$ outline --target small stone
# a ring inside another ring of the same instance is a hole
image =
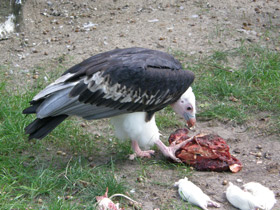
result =
[[[243,181],[244,180],[240,179],[235,180],[240,183],[243,182]]]
[[[43,202],[43,201],[40,197],[38,200],[39,205],[40,204],[44,203]]]
[[[262,157],[262,153],[261,152],[257,152],[255,156],[258,157]]]
[[[237,148],[233,150],[234,153],[239,154],[241,153],[239,148]]]
[[[266,37],[265,40],[268,41],[271,39],[268,37]]]
[[[34,74],[32,78],[34,79],[38,79],[39,76],[36,74],[35,76]]]
[[[79,154],[76,152],[75,151],[74,156],[77,156]]]
[[[66,156],[66,153],[64,152],[63,151],[61,155],[63,156]]]
[[[261,145],[257,145],[256,149],[257,148],[258,149],[262,149],[262,146]]]
[[[85,123],[81,123],[80,126],[82,127],[86,127],[86,124]]]
[[[93,168],[96,166],[94,163],[90,163],[89,165],[92,169]]]
[[[258,8],[256,8],[254,9],[256,13],[260,13],[260,9]]]
[[[269,160],[271,160],[271,154],[267,152],[264,154],[264,157]]]
[[[229,99],[230,101],[237,102],[239,100],[233,96],[230,96]]]
[[[165,40],[165,37],[160,37],[159,40]]]
[[[93,161],[93,157],[89,156],[91,157],[88,157],[89,162],[90,161]]]
[[[228,181],[227,180],[223,180],[222,185],[227,185],[228,183]]]
[[[67,195],[69,196],[65,196],[65,200],[72,200],[73,198],[73,196]]]
[[[63,152],[61,151],[57,151],[57,155],[62,155]]]
[[[143,178],[142,177],[138,177],[137,180],[139,182],[143,182]]]
[[[48,52],[44,52],[44,55],[48,55]]]

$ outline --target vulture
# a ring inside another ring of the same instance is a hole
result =
[[[119,139],[131,139],[135,157],[150,157],[154,154],[154,150],[147,150],[151,145],[156,145],[163,154],[165,156],[179,162],[181,161],[175,155],[175,151],[188,142],[183,142],[177,145],[167,146],[160,140],[160,135],[159,130],[155,122],[155,112],[160,110],[169,105],[182,117],[186,120],[189,127],[194,126],[196,109],[195,106],[195,96],[190,86],[194,80],[194,73],[183,69],[179,61],[167,53],[155,50],[133,47],[134,48],[116,49],[95,55],[87,59],[65,71],[57,80],[49,85],[35,96],[30,103],[30,107],[23,110],[23,114],[36,114],[36,119],[25,128],[25,133],[29,135],[29,139],[42,139],[64,120],[70,116],[78,116],[88,120],[93,120],[105,118],[111,118],[111,121],[114,126],[116,135]]]

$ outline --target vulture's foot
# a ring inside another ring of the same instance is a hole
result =
[[[151,156],[153,156],[155,152],[154,150],[150,150],[142,151],[138,144],[138,142],[133,140],[132,143],[132,147],[134,151],[134,153],[129,156],[130,161],[131,160],[133,160],[137,157],[140,157],[151,158]]]
[[[183,162],[180,159],[175,156],[176,151],[180,149],[182,147],[186,145],[191,139],[191,138],[189,139],[184,141],[178,144],[174,145],[171,144],[168,148],[161,140],[156,141],[155,143],[157,146],[161,151],[165,157],[170,158],[175,161],[178,162]]]

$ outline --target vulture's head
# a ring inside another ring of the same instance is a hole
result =
[[[196,121],[195,114],[196,114],[195,97],[191,87],[189,87],[185,93],[181,96],[179,100],[178,100],[173,104],[171,104],[171,105],[175,112],[184,118],[187,122],[188,127],[192,127],[195,125]]]

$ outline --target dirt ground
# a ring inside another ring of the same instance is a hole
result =
[[[279,43],[275,43],[273,37],[279,36],[280,30],[280,0],[214,0],[210,1],[202,0],[189,1],[185,0],[171,1],[164,0],[158,1],[106,0],[102,1],[88,0],[81,1],[77,0],[26,0],[23,9],[23,22],[21,28],[21,33],[12,35],[9,39],[0,41],[0,58],[1,63],[11,66],[7,73],[17,76],[24,74],[30,74],[30,81],[37,79],[33,76],[36,66],[44,66],[46,77],[60,62],[69,67],[94,54],[113,49],[117,47],[122,48],[135,46],[144,47],[166,51],[182,51],[190,55],[206,55],[216,50],[225,50],[239,47],[242,42],[257,43],[268,46],[273,49],[279,50]],[[215,121],[203,122],[198,122],[196,133],[207,131],[217,133],[225,139],[231,148],[231,153],[241,160],[244,166],[243,170],[238,173],[193,172],[190,179],[199,186],[216,201],[221,203],[221,209],[235,209],[226,201],[224,193],[227,186],[221,184],[225,180],[230,181],[240,186],[244,183],[252,181],[260,182],[274,191],[277,195],[278,201],[274,209],[280,209],[279,195],[280,191],[280,153],[279,136],[272,135],[268,136],[259,132],[258,128],[265,125],[267,120],[259,121],[262,117],[260,113],[250,124],[241,127],[230,124],[223,124]],[[157,173],[149,173],[150,179],[165,183],[171,183],[170,187],[153,184],[135,182],[135,177],[128,176],[140,168],[137,162],[126,161],[122,166],[123,175],[135,190],[133,197],[143,204],[143,209],[148,210],[157,208],[172,209],[172,202],[179,202],[180,198],[171,184],[181,178],[175,171],[157,168]],[[163,131],[163,138],[167,139],[171,131]]]

